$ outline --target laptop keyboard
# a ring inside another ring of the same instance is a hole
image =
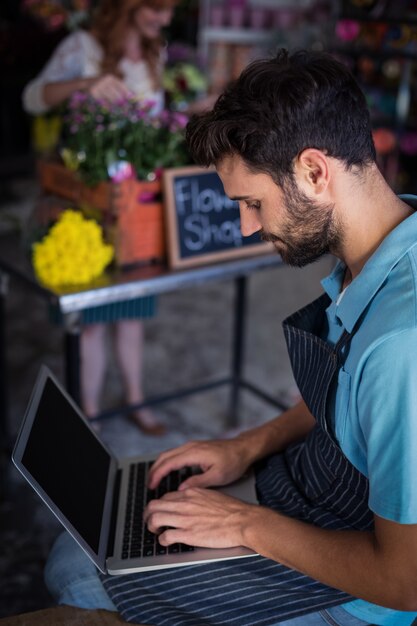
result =
[[[168,547],[161,546],[158,541],[158,536],[148,530],[143,521],[143,512],[146,505],[151,499],[159,498],[168,492],[177,490],[180,483],[193,473],[192,468],[184,468],[179,471],[172,472],[163,479],[156,490],[147,490],[147,474],[153,462],[141,462],[130,466],[129,474],[128,493],[122,551],[122,559],[145,557],[194,551],[194,547],[183,544],[174,544]]]

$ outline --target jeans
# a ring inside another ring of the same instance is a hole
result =
[[[282,622],[276,624],[275,626],[370,626],[369,624],[351,615],[340,606],[326,609]]]
[[[58,604],[65,604],[88,609],[104,609],[110,611],[118,611],[106,592],[102,584],[95,566],[89,558],[68,533],[64,532],[57,539],[52,548],[45,567],[45,582],[49,591]],[[333,607],[275,624],[274,626],[368,626],[367,623],[349,614],[341,607]]]
[[[106,592],[99,577],[98,572],[94,564],[68,533],[64,531],[56,540],[49,555],[44,572],[45,583],[50,593],[57,603],[70,605],[88,609],[105,609],[111,611],[118,611]]]

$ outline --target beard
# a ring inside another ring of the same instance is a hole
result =
[[[272,242],[285,264],[296,267],[303,267],[316,261],[329,252],[334,252],[340,247],[342,240],[342,230],[340,224],[336,223],[333,204],[320,204],[313,201],[301,191],[293,181],[286,181],[282,188],[284,193],[286,218],[280,230],[280,235],[272,232],[260,231],[262,240]]]

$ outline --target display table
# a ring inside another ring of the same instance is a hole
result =
[[[82,311],[89,307],[118,302],[149,295],[156,295],[201,285],[216,281],[235,280],[234,326],[232,341],[232,359],[230,376],[185,389],[168,391],[165,395],[149,398],[135,408],[157,404],[226,384],[231,385],[230,409],[228,420],[228,426],[236,425],[236,409],[240,387],[244,387],[279,408],[284,408],[279,401],[242,378],[246,289],[247,277],[255,271],[281,266],[282,262],[276,253],[231,260],[189,269],[171,270],[162,265],[149,265],[145,267],[111,271],[94,285],[81,289],[59,293],[42,287],[35,278],[29,259],[24,254],[17,251],[12,262],[2,256],[0,249],[0,427],[6,437],[8,432],[7,415],[6,321],[5,298],[14,281],[20,281],[33,294],[58,307],[64,319],[63,330],[65,337],[65,375],[67,388],[77,403],[80,398],[79,345]],[[132,406],[125,405],[102,413],[96,418],[101,418],[131,410]]]

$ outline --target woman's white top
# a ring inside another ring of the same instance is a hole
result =
[[[101,75],[101,63],[103,56],[103,50],[94,37],[86,31],[80,30],[69,35],[60,42],[50,59],[37,77],[28,83],[23,92],[23,107],[30,114],[41,114],[47,112],[49,108],[43,98],[43,89],[45,84],[82,78],[92,78]],[[156,103],[153,112],[157,113],[163,108],[164,98],[162,89],[155,92],[147,63],[143,60],[135,62],[125,58],[120,61],[119,66],[124,82],[129,90],[140,100],[151,100]]]

